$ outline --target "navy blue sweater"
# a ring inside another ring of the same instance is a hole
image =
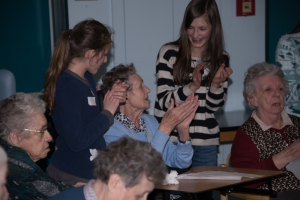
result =
[[[69,189],[66,191],[62,192],[59,194],[54,196],[47,200],[86,200],[84,194],[84,186],[79,187],[70,189]]]
[[[56,86],[55,108],[52,117],[58,136],[56,142],[57,149],[54,153],[52,159],[52,164],[58,169],[66,173],[86,179],[93,179],[93,154],[96,149],[99,150],[104,149],[106,145],[103,136],[113,122],[113,117],[111,113],[105,110],[101,113],[99,110],[99,104],[95,84],[93,80],[92,75],[88,72],[85,73],[85,80],[68,70],[65,70],[58,79]],[[96,105],[95,105],[87,100],[93,98],[95,98]]]

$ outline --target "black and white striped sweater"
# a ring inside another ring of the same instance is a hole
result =
[[[200,88],[194,93],[199,97],[200,104],[197,110],[194,118],[190,125],[190,137],[191,135],[193,145],[219,145],[219,127],[217,121],[215,120],[214,113],[215,112],[224,105],[224,101],[226,96],[228,82],[227,80],[222,83],[220,88],[216,89],[212,87],[206,87],[204,81],[202,81]],[[175,85],[173,74],[173,66],[176,60],[176,56],[178,51],[178,47],[173,45],[167,45],[161,46],[158,56],[156,66],[157,89],[157,93],[155,105],[154,115],[160,123],[162,118],[169,106],[171,97],[179,104],[183,103],[188,96],[193,93],[187,85],[192,82],[192,73],[197,63],[201,62],[200,58],[192,58],[192,68],[190,74],[190,80],[186,82],[184,86]],[[170,140],[174,142],[177,140],[178,135],[175,129],[171,134]],[[202,74],[202,80],[209,71],[206,68]],[[229,60],[228,54],[224,51],[224,60]]]

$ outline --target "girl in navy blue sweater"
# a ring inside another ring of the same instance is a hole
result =
[[[95,20],[86,20],[79,23],[72,29],[63,32],[60,37],[53,54],[46,76],[43,99],[47,102],[58,136],[56,140],[56,149],[53,155],[51,164],[47,169],[48,174],[56,180],[61,181],[69,185],[81,185],[93,178],[93,162],[98,150],[105,148],[105,143],[103,135],[113,123],[113,116],[120,102],[124,101],[126,92],[128,85],[117,81],[111,91],[106,94],[103,101],[104,110],[100,113],[96,87],[92,75],[96,74],[101,65],[107,62],[107,56],[112,44],[111,33],[107,27]]]

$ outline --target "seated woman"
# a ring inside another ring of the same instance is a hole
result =
[[[8,98],[0,101],[0,144],[6,151],[8,158],[8,167],[7,188],[11,199],[45,199],[58,193],[70,187],[51,179],[35,162],[46,157],[49,151],[49,143],[53,140],[47,129],[47,122],[44,115],[45,109],[45,103],[37,97],[28,94],[20,93],[16,93]]]
[[[162,120],[161,124],[158,123],[154,116],[143,113],[146,109],[150,108],[150,102],[148,99],[148,94],[151,90],[143,84],[143,80],[137,73],[132,63],[128,66],[120,65],[114,68],[102,77],[103,84],[100,88],[105,92],[111,89],[115,80],[119,79],[123,82],[129,84],[129,86],[125,103],[120,105],[120,111],[115,114],[114,119],[114,123],[105,134],[104,137],[107,145],[114,141],[118,140],[125,135],[138,140],[150,143],[158,152],[162,153],[163,159],[169,167],[184,168],[188,168],[191,164],[193,153],[192,145],[190,140],[189,131],[189,125],[195,114],[195,112],[199,104],[197,96],[190,95],[184,103],[180,105],[177,104],[176,108],[174,108],[174,102],[172,99],[168,110]],[[178,146],[169,141],[170,134],[176,125],[179,133],[179,137]]]
[[[289,93],[288,84],[287,80],[282,70],[278,67],[274,65],[266,63],[260,63],[252,66],[248,69],[244,82],[244,96],[250,107],[254,110],[251,116],[238,130],[232,145],[231,154],[231,163],[232,167],[248,168],[270,170],[279,170],[287,172],[284,176],[280,176],[272,180],[272,186],[274,191],[278,191],[278,198],[282,195],[289,199],[287,195],[296,195],[299,200],[300,180],[292,173],[300,170],[299,166],[293,169],[287,170],[287,165],[300,157],[300,136],[299,132],[300,128],[300,118],[292,115],[288,115],[284,110],[284,96]],[[268,189],[267,184],[261,183],[249,185],[249,187],[258,187],[262,189]],[[285,193],[280,191],[298,191]]]

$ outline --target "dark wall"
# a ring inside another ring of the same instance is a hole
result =
[[[281,36],[287,33],[292,31],[295,26],[300,19],[300,0],[267,0],[266,3],[267,3],[266,7],[267,7],[266,23],[267,27],[266,40],[267,43],[266,61],[270,63],[275,64],[275,54],[277,43]]]
[[[17,92],[38,92],[43,89],[44,79],[44,75],[50,61],[51,55],[50,28],[48,0],[31,0],[27,1],[21,0],[0,0],[0,25],[1,29],[0,34],[0,68],[8,69],[13,72],[16,78],[17,88]],[[266,22],[266,62],[275,63],[275,52],[278,40],[283,35],[291,31],[300,19],[300,0],[266,0],[267,5]]]
[[[0,67],[12,71],[16,79],[17,92],[38,92],[43,89],[44,79],[44,75],[49,63],[51,56],[51,48],[50,29],[48,0],[0,0],[0,25],[1,29],[0,34]]]

